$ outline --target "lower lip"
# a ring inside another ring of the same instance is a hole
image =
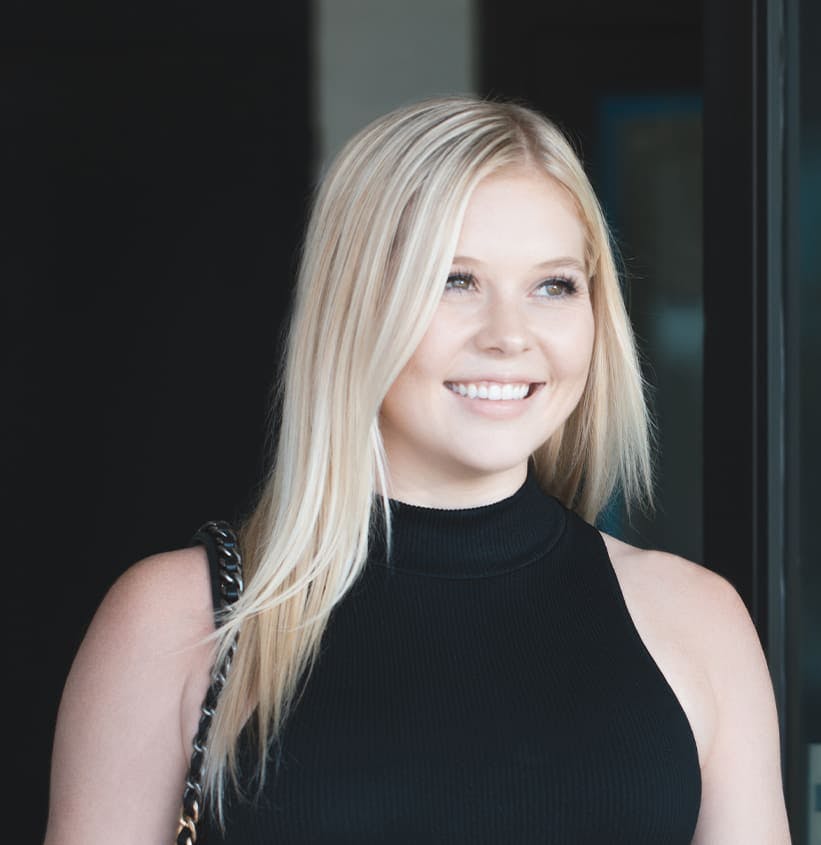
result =
[[[495,419],[508,419],[517,417],[528,410],[530,402],[545,385],[539,383],[533,389],[531,394],[522,400],[494,400],[475,398],[471,399],[446,387],[444,389],[468,411],[484,417]]]

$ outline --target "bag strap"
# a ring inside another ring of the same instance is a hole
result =
[[[222,662],[212,668],[210,685],[202,704],[198,729],[193,740],[193,749],[185,784],[175,845],[194,845],[197,840],[197,825],[201,815],[203,803],[203,788],[202,779],[208,748],[208,734],[220,692],[225,684],[236,648],[238,636],[236,634]],[[218,562],[218,575],[221,610],[225,610],[237,601],[244,589],[242,559],[236,534],[226,521],[210,521],[201,526],[192,539],[192,543],[203,542],[208,546],[209,539],[216,546]]]

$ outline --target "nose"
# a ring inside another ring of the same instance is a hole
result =
[[[476,336],[477,343],[483,351],[500,353],[509,355],[519,353],[530,348],[532,342],[526,318],[520,305],[504,298],[497,298],[489,302],[483,311],[481,324]]]

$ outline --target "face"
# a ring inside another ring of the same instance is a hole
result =
[[[434,507],[468,507],[510,496],[525,479],[528,457],[556,431],[576,407],[586,383],[594,339],[594,324],[585,264],[585,233],[571,200],[551,178],[534,169],[505,170],[480,182],[469,200],[452,265],[435,317],[416,351],[389,390],[379,414],[391,478],[390,496],[399,500]]]

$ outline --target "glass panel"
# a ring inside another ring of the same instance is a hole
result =
[[[602,528],[636,545],[663,549],[700,562],[702,557],[702,371],[703,344],[702,249],[702,112],[700,96],[608,97],[601,102],[598,165],[600,195],[621,254],[626,280],[625,294],[643,358],[645,377],[650,386],[650,400],[658,426],[657,483],[657,511],[653,519],[634,513],[628,523],[621,503],[615,502],[601,522]]]
[[[802,0],[800,11],[800,132],[799,195],[800,291],[799,295],[800,329],[799,423],[800,433],[799,455],[800,561],[798,569],[800,609],[788,609],[791,614],[800,613],[800,620],[797,641],[800,654],[798,686],[791,694],[799,696],[801,717],[797,752],[803,759],[795,762],[806,772],[806,784],[802,804],[806,805],[806,845],[819,845],[821,841],[821,557],[818,550],[818,519],[821,512],[821,489],[817,480],[821,469],[821,395],[819,377],[821,357],[821,332],[817,329],[821,311],[821,124],[821,56],[817,48],[821,25],[821,5],[815,0]]]

